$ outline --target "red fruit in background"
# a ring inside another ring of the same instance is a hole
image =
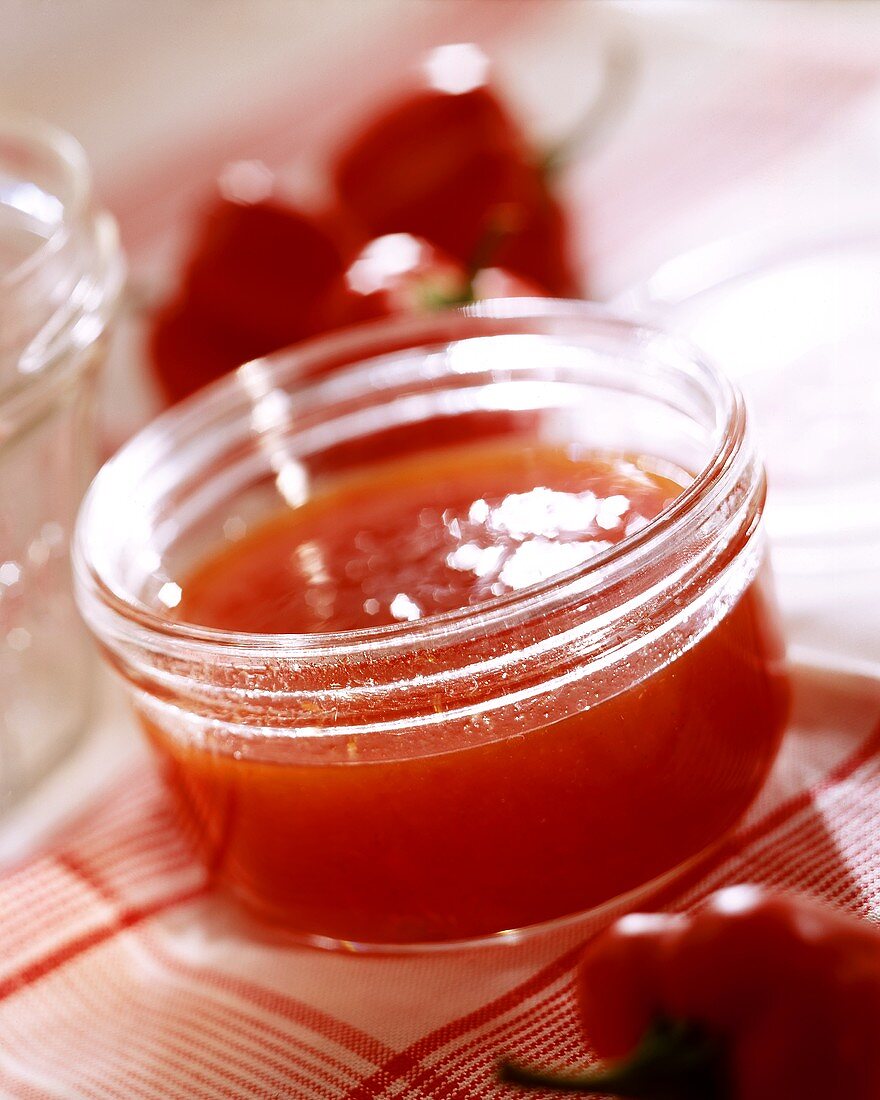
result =
[[[185,298],[175,298],[154,314],[148,338],[148,347],[155,379],[169,404],[182,399],[249,360],[275,349],[251,334],[222,323],[212,314],[206,315]]]
[[[321,316],[323,328],[330,329],[390,315],[399,312],[420,312],[448,308],[479,299],[498,297],[547,296],[542,288],[500,267],[486,267],[472,273],[462,264],[426,240],[409,234],[399,233],[378,237],[367,244],[327,295]]]
[[[275,342],[285,343],[296,337],[303,326],[310,326],[314,305],[329,285],[344,269],[346,261],[341,242],[334,237],[331,220],[315,218],[271,194],[271,175],[266,171],[265,186],[258,190],[259,178],[251,180],[250,187],[244,186],[243,172],[258,170],[256,165],[236,165],[224,175],[222,194],[205,213],[199,225],[183,275],[183,288],[188,299],[201,310]],[[237,190],[230,183],[233,171],[239,174]]]
[[[348,229],[340,216],[316,218],[273,195],[273,175],[262,165],[252,163],[230,166],[221,179],[220,192],[199,221],[176,296],[154,316],[148,348],[163,393],[174,402],[252,358],[269,353],[320,331],[319,306],[328,290],[345,270]]]
[[[541,179],[542,192],[530,206],[522,207],[523,219],[518,230],[500,242],[495,257],[497,262],[556,296],[579,296],[577,281],[572,271],[568,256],[569,229],[563,208]]]
[[[488,61],[474,45],[457,45],[435,49],[426,61],[424,85],[380,114],[337,156],[333,176],[337,194],[334,211],[315,216],[284,200],[269,169],[255,161],[233,165],[221,176],[219,193],[199,220],[174,297],[154,318],[150,350],[158,380],[167,397],[174,401],[246,361],[331,329],[407,310],[422,310],[463,304],[476,298],[577,293],[567,254],[565,216],[519,129],[487,82]],[[350,263],[351,255],[367,236],[376,238]]]
[[[473,46],[444,47],[430,55],[428,66],[438,57],[453,71],[445,74],[442,66],[434,81],[397,100],[370,120],[337,155],[333,174],[341,199],[376,236],[405,231],[427,238],[461,259],[470,255],[482,233],[486,211],[507,191],[518,174],[526,150],[513,122],[486,81],[486,59]],[[438,196],[453,197],[456,203],[436,202]],[[457,61],[463,71],[456,72]]]
[[[398,100],[372,119],[339,153],[333,165],[333,178],[341,200],[374,236],[405,232],[428,239],[459,260],[468,263],[488,229],[498,207],[517,208],[521,229],[509,237],[497,258],[520,275],[538,282],[553,294],[573,293],[576,282],[566,253],[564,217],[520,131],[488,83],[488,61],[474,45],[463,44],[435,49],[426,62],[426,85]]]
[[[399,233],[379,237],[367,243],[334,286],[325,303],[323,319],[328,329],[404,311],[419,311],[443,307],[462,298],[467,292],[467,274],[463,266],[427,241],[409,234]]]

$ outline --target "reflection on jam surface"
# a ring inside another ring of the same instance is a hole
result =
[[[681,492],[682,485],[655,471],[660,464],[570,449],[514,447],[509,444],[460,449],[436,455],[427,468],[425,458],[393,463],[340,482],[269,521],[202,566],[184,585],[177,617],[196,623],[231,630],[270,633],[318,632],[377,627],[461,608],[517,590],[583,563],[645,525]]]
[[[356,741],[346,761],[304,764],[292,740],[289,760],[236,759],[218,744],[208,749],[144,722],[203,857],[217,878],[262,917],[292,933],[379,944],[465,939],[585,911],[666,872],[716,840],[739,819],[759,789],[776,753],[788,705],[781,645],[766,576],[762,571],[714,628],[658,671],[579,713],[548,714],[545,726],[432,754],[417,734],[401,737],[392,759],[359,759]],[[297,630],[386,623],[409,613],[400,593],[423,615],[492,596],[496,584],[511,588],[590,555],[660,509],[679,486],[623,457],[583,456],[577,461],[559,451],[521,452],[512,448],[445,453],[328,491],[291,517],[271,521],[204,564],[183,586],[182,614],[223,627]],[[400,681],[417,673],[418,655],[402,654]],[[370,539],[352,555],[350,541],[366,532]]]

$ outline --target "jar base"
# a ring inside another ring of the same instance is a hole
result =
[[[562,916],[520,928],[502,930],[461,939],[404,943],[366,942],[291,930],[254,910],[229,888],[219,886],[214,901],[237,934],[252,941],[277,948],[306,949],[351,955],[388,956],[432,955],[445,952],[478,951],[497,947],[514,948],[552,937],[577,941],[598,932],[620,916],[650,903],[652,908],[657,906],[656,895],[700,866],[721,848],[730,835],[729,831],[686,860],[658,876],[588,910]]]

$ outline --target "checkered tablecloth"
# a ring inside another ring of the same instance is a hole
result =
[[[573,1005],[572,976],[581,945],[597,929],[586,924],[515,944],[497,944],[473,950],[395,957],[352,956],[283,948],[262,941],[211,889],[185,846],[161,786],[148,768],[124,776],[41,853],[0,881],[0,1089],[15,1098],[81,1097],[426,1098],[458,1100],[505,1095],[492,1079],[495,1062],[504,1053],[532,1062],[571,1066],[589,1057]],[[772,780],[744,824],[712,854],[642,899],[643,906],[691,909],[721,885],[746,881],[803,891],[875,920],[880,910],[880,678],[808,662],[795,666],[795,716]]]

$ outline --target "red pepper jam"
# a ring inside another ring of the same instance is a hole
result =
[[[506,730],[494,739],[432,746],[419,726],[399,737],[393,759],[362,759],[355,737],[345,760],[298,762],[293,739],[289,758],[270,762],[186,743],[152,728],[150,732],[210,866],[221,880],[265,917],[295,932],[373,943],[454,940],[520,927],[589,909],[670,869],[720,836],[740,817],[760,787],[775,754],[786,709],[786,689],[773,610],[760,574],[712,630],[653,674],[571,716],[548,714],[542,727]],[[649,458],[498,443],[399,460],[320,485],[304,503],[266,520],[206,560],[182,583],[181,620],[227,630],[263,633],[311,633],[381,627],[481,604],[583,564],[645,525],[679,494],[688,477]],[[429,649],[398,654],[402,682],[434,670]]]

